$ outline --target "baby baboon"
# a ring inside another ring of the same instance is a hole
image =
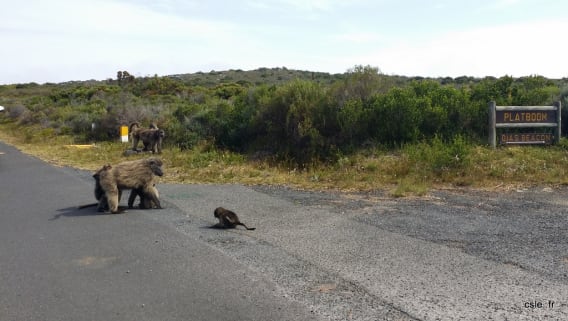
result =
[[[150,158],[123,162],[113,166],[110,170],[102,171],[99,178],[100,185],[106,196],[108,203],[109,209],[111,213],[118,213],[119,191],[125,189],[140,189],[145,197],[150,199],[154,203],[157,208],[162,208],[154,184],[155,176],[163,176],[163,172],[162,168],[163,162],[157,158],[152,157]]]
[[[156,204],[152,201],[151,197],[146,197],[143,190],[141,189],[132,189],[128,200],[128,208],[134,208],[134,203],[137,196],[141,197],[140,198],[139,208],[142,209],[150,209],[157,208],[157,204]],[[154,184],[153,188],[156,196],[159,198],[159,193],[157,189]]]
[[[100,182],[100,176],[102,172],[104,172],[108,171],[112,169],[112,166],[109,164],[107,164],[98,170],[93,174],[93,178],[95,179],[95,186],[94,193],[96,200],[101,200],[105,195],[104,191],[101,187]]]
[[[133,142],[132,149],[136,151],[139,142],[141,139],[144,146],[143,151],[150,151],[150,150],[154,153],[161,153],[162,149],[162,142],[165,135],[164,130],[158,129],[155,124],[150,125],[150,128],[141,128],[137,122],[135,122],[130,124],[131,137]]]
[[[97,211],[103,212],[108,210],[108,202],[105,193],[100,184],[100,175],[102,172],[110,170],[113,167],[109,164],[106,164],[101,168],[96,171],[92,176],[95,180],[95,187],[94,191],[95,199],[99,202],[79,206],[78,208],[81,209],[98,205]],[[121,195],[119,190],[119,201]]]
[[[219,207],[214,210],[214,217],[217,218],[220,222],[210,227],[215,228],[236,228],[237,225],[241,225],[248,230],[255,230],[255,228],[248,228],[245,224],[241,223],[236,213],[233,212],[222,207]]]

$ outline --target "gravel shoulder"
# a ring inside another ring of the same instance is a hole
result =
[[[568,243],[566,239],[568,206],[567,189],[535,189],[496,193],[468,190],[434,191],[428,197],[395,199],[379,193],[351,194],[299,191],[282,187],[227,185],[187,185],[159,184],[160,193],[167,205],[178,207],[180,215],[165,217],[154,211],[145,211],[144,215],[172,226],[196,240],[208,243],[216,250],[223,252],[274,282],[283,296],[305,304],[319,315],[334,320],[568,320]],[[207,229],[214,222],[212,211],[219,205],[236,211],[247,225],[257,227],[256,231],[235,230],[221,231]]]

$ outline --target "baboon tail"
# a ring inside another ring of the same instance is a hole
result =
[[[129,126],[129,132],[132,132],[133,127],[139,128],[140,126],[141,125],[137,122],[132,122]]]
[[[254,230],[257,228],[251,228],[247,227],[244,223],[237,223],[238,225],[242,225],[244,227],[248,230]]]

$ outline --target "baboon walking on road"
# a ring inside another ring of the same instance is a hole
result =
[[[112,167],[109,163],[98,170],[92,175],[95,180],[95,186],[94,193],[95,197],[98,202],[79,206],[78,209],[83,209],[89,207],[97,206],[98,204],[97,210],[100,212],[108,211],[109,209],[108,201],[105,192],[101,186],[100,181],[100,176],[103,171],[110,170]],[[144,209],[150,209],[157,207],[159,206],[153,202],[151,196],[147,196],[142,188],[135,188],[137,189],[132,189],[128,200],[128,208],[134,208],[134,203],[137,196],[140,196],[140,201],[139,208]],[[154,183],[152,190],[159,199],[159,193]],[[122,190],[119,190],[118,200],[119,202],[121,198]]]
[[[154,186],[155,176],[163,176],[162,161],[157,158],[152,157],[150,158],[123,162],[114,166],[109,170],[100,172],[100,185],[105,194],[108,203],[109,209],[111,213],[118,213],[119,193],[121,189],[140,189],[145,197],[155,204],[156,208],[162,208],[159,199],[157,191]]]
[[[241,225],[248,230],[255,230],[255,228],[248,228],[245,224],[241,223],[236,213],[232,211],[226,209],[222,207],[219,207],[214,210],[214,217],[218,219],[220,222],[210,227],[215,228],[236,228],[237,225]]]

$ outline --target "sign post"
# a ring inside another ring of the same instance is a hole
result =
[[[489,143],[494,149],[497,144],[497,128],[548,128],[555,127],[554,135],[550,133],[527,133],[503,134],[499,136],[501,144],[550,144],[553,142],[558,143],[561,135],[561,103],[557,102],[552,106],[496,106],[496,103],[493,101],[489,103]]]

